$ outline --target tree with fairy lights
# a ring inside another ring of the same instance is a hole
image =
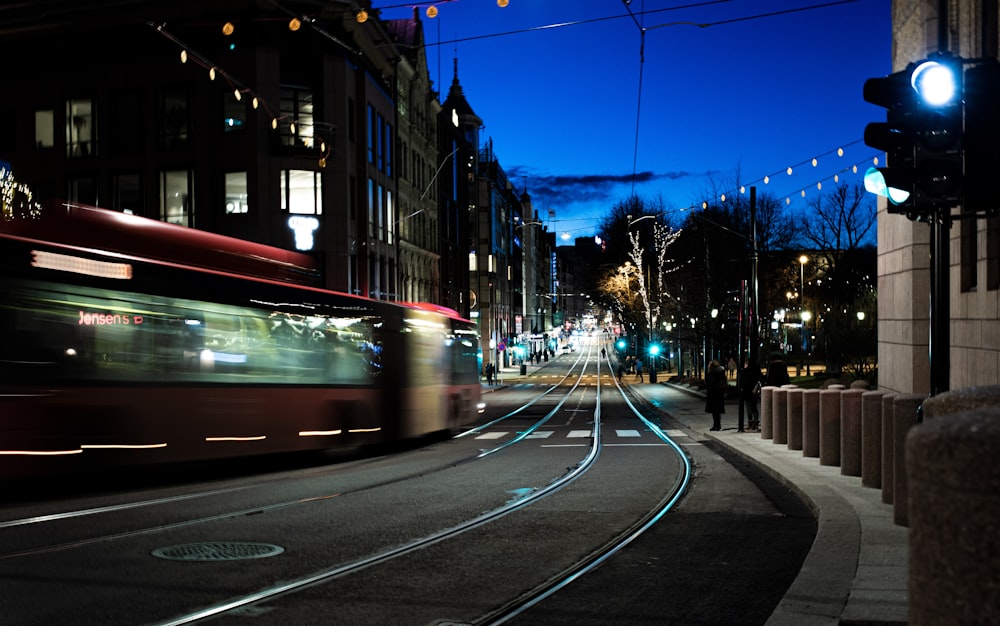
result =
[[[26,185],[16,182],[9,168],[0,166],[0,219],[8,221],[16,219],[37,219],[41,212],[41,206],[34,200],[32,191]]]

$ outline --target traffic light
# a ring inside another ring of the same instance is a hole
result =
[[[966,71],[965,85],[964,190],[963,211],[970,212],[984,211],[995,215],[1000,207],[1000,137],[1000,64],[996,59],[987,59]]]
[[[865,130],[865,143],[887,153],[887,167],[869,169],[865,176],[865,189],[890,199],[889,212],[903,213],[913,218],[930,215],[961,203],[963,183],[963,67],[961,59],[945,54],[937,54],[925,60],[910,64],[906,69],[883,78],[875,78],[865,81],[864,100],[887,108],[887,122],[868,124]]]

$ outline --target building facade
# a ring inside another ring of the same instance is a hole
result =
[[[1000,384],[1000,217],[961,219],[938,225],[911,221],[906,216],[887,213],[885,199],[880,197],[878,217],[878,285],[879,387],[893,392],[927,394],[943,390],[932,388],[932,380],[942,379],[943,389]],[[998,3],[994,0],[892,0],[893,72],[938,51],[947,51],[962,58],[998,58]]]

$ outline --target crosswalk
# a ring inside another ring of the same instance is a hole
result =
[[[534,431],[527,435],[524,439],[547,440],[576,440],[591,439],[595,432],[591,429],[572,429],[567,431],[541,430]],[[651,432],[647,431],[643,433],[635,429],[615,429],[606,432],[605,439],[609,433],[620,440],[634,440],[646,438],[654,438],[658,444],[667,445]],[[512,430],[489,430],[481,433],[473,438],[477,440],[487,440],[498,441],[505,438],[513,438],[523,433]],[[686,434],[680,431],[664,431],[670,438],[686,437]]]

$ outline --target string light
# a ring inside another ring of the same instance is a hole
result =
[[[357,23],[361,24],[365,23],[368,19],[368,14],[366,10],[362,9],[356,13],[355,18]]]
[[[226,22],[222,27],[222,32],[224,36],[231,36],[235,29],[234,25],[230,22]]]
[[[288,26],[289,30],[293,32],[297,32],[301,27],[301,21],[297,18],[292,18],[289,22]]]
[[[438,14],[438,10],[436,6],[432,5],[426,9],[426,16],[431,19],[435,18]]]

